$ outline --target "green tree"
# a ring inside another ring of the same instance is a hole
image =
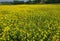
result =
[[[31,0],[29,0],[29,3],[31,3]]]
[[[14,4],[20,4],[24,3],[24,0],[14,0]]]

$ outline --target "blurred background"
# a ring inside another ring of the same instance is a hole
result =
[[[0,5],[3,4],[54,4],[52,3],[56,4],[54,3],[60,3],[60,0],[0,0]]]

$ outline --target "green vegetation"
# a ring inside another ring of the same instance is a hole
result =
[[[28,1],[22,0],[13,0],[12,2],[4,1],[0,2],[0,5],[10,5],[21,4],[50,4],[55,3],[55,4],[59,3],[60,5],[60,0],[26,0]]]
[[[12,6],[0,6],[0,41],[59,41],[60,37],[60,5],[16,5]]]

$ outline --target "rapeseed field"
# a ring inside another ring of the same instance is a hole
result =
[[[60,41],[60,5],[3,5],[5,6],[1,5],[0,8],[0,41]]]

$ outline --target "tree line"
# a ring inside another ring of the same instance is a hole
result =
[[[51,3],[60,3],[60,0],[28,0],[27,2],[16,0],[12,1],[14,2],[1,2],[0,4],[37,4],[48,3],[46,4]]]
[[[20,3],[60,3],[60,0],[30,0],[26,2],[22,1],[23,2],[19,1],[21,2],[17,1],[14,1],[15,4],[15,2]]]

